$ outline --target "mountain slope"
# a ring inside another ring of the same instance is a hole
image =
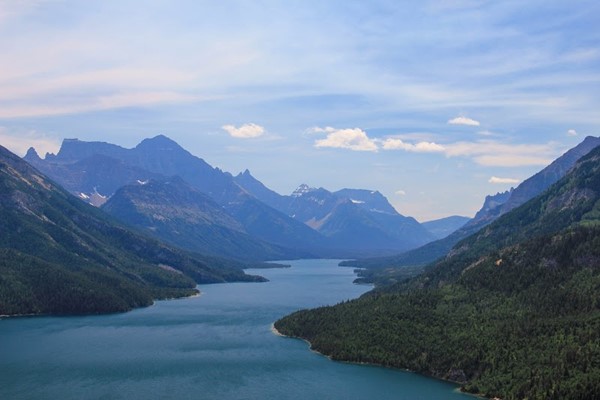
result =
[[[101,209],[123,222],[137,228],[150,235],[182,248],[196,252],[246,260],[283,259],[289,258],[293,255],[281,248],[253,238],[245,232],[244,227],[208,196],[193,188],[177,176],[170,179],[157,179],[125,186],[119,189]]]
[[[379,191],[374,191],[362,189],[350,189],[346,188],[332,193],[337,197],[350,200],[351,202],[368,211],[394,215],[400,215],[396,210],[389,202],[386,197],[382,195]]]
[[[290,200],[288,197],[281,195],[265,186],[264,184],[251,175],[250,171],[248,169],[234,177],[234,181],[247,192],[262,202],[279,211],[287,210],[288,204]]]
[[[194,156],[167,137],[161,135],[144,140],[132,150],[101,142],[85,142],[74,139],[66,139],[57,155],[47,155],[45,160],[41,160],[33,150],[25,158],[58,182],[67,186],[72,193],[79,195],[93,189],[106,198],[112,196],[119,187],[153,179],[167,179],[177,175],[193,188],[207,195],[223,207],[233,218],[237,218],[246,234],[252,236],[254,250],[240,243],[251,243],[236,234],[232,236],[224,234],[229,231],[227,225],[218,229],[221,240],[216,236],[212,242],[216,247],[208,249],[208,239],[197,244],[213,254],[233,255],[237,258],[249,257],[263,259],[272,259],[284,254],[299,257],[321,255],[316,250],[326,247],[326,241],[320,234],[300,224],[292,218],[272,208],[256,199],[236,183],[231,175],[211,166],[200,158]],[[192,239],[183,238],[185,247],[193,247]],[[176,212],[176,210],[167,211],[169,204],[163,204],[162,212]],[[198,226],[184,227],[179,227],[193,232]],[[280,245],[293,250],[281,252]],[[266,251],[262,254],[258,252],[260,246]],[[237,253],[240,249],[248,252]],[[174,235],[167,240],[175,240]],[[103,163],[93,162],[102,159]]]
[[[564,154],[538,173],[523,182],[515,189],[508,192],[500,193],[493,196],[487,196],[482,208],[471,221],[445,238],[428,243],[418,248],[393,256],[376,258],[345,262],[344,265],[372,269],[385,269],[409,266],[416,266],[428,264],[444,256],[460,241],[478,231],[502,215],[541,193],[563,176],[573,167],[577,160],[600,145],[600,138],[590,136],[585,138],[581,143]],[[365,275],[369,275],[368,280],[372,280],[373,272],[366,271]]]
[[[451,216],[435,220],[427,221],[422,223],[423,227],[431,233],[438,239],[442,239],[446,237],[466,224],[471,218],[460,216]]]
[[[245,190],[263,202],[304,223],[325,236],[331,246],[330,256],[361,257],[371,254],[390,254],[417,247],[435,238],[413,218],[402,216],[391,206],[385,197],[376,191],[357,189],[343,189],[334,193],[322,188],[312,188],[305,184],[300,185],[290,196],[281,196],[267,188],[250,174],[248,170],[234,178]]]
[[[152,173],[141,168],[129,165],[123,161],[106,155],[94,154],[73,162],[49,162],[39,159],[32,147],[24,158],[28,162],[48,176],[52,177],[71,193],[96,206],[100,206],[122,186],[139,182],[144,182],[162,177],[160,174]],[[93,201],[94,197],[102,199],[99,203]]]
[[[276,322],[275,327],[284,334],[310,340],[313,349],[341,360],[375,363],[412,370],[461,383],[466,391],[506,399],[596,399],[600,397],[600,247],[600,148],[596,148],[578,162],[568,174],[542,194],[503,216],[455,246],[446,259],[428,267],[424,274],[407,282],[373,291],[356,300],[310,311],[300,311]]]
[[[98,209],[82,202],[51,181],[18,157],[0,146],[0,265],[0,314],[48,314],[94,313],[120,311],[151,304],[153,299],[194,294],[196,282],[216,282],[261,279],[243,274],[242,264],[228,261],[191,255],[134,233],[117,224]]]
[[[329,245],[327,238],[304,224],[288,216],[249,196],[244,196],[226,206],[225,210],[242,224],[246,232],[257,238],[282,247],[295,253],[292,258],[310,258],[326,256],[330,254]]]

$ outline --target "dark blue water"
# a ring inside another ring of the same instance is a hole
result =
[[[337,262],[329,260],[292,261],[293,268],[253,271],[269,278],[269,283],[243,283],[200,286],[201,297],[157,302],[154,306],[127,313],[101,316],[12,318],[0,320],[0,399],[317,399],[454,399],[465,396],[455,392],[453,385],[405,372],[383,368],[334,362],[309,350],[303,341],[275,336],[271,331],[271,322],[297,309],[333,303],[359,296],[370,288],[351,284],[354,277],[351,269],[337,267]]]

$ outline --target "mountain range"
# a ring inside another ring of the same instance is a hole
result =
[[[118,189],[101,208],[115,218],[145,233],[182,248],[204,254],[225,256],[231,258],[257,260],[267,254],[274,258],[283,259],[290,255],[290,251],[250,236],[242,225],[207,195],[192,187],[180,178],[176,176],[171,178],[155,178],[126,185]]]
[[[597,398],[600,391],[600,235],[600,147],[596,147],[564,171],[565,175],[540,194],[505,212],[481,229],[457,243],[444,258],[426,266],[422,275],[391,285],[384,285],[358,299],[327,307],[297,312],[275,323],[275,327],[283,334],[309,340],[312,348],[337,360],[371,363],[411,370],[460,383],[463,390],[490,398],[517,399],[572,399]],[[537,190],[549,180],[555,180],[547,170],[524,183],[525,187]]]
[[[464,391],[503,398],[595,398],[589,394],[600,393],[600,205],[600,138],[589,137],[513,190],[486,197],[483,207],[471,221],[457,216],[422,224],[398,213],[378,191],[348,188],[335,192],[302,184],[289,197],[272,191],[246,171],[234,177],[205,163],[162,135],[128,149],[106,143],[65,140],[59,153],[41,159],[32,148],[23,160],[0,146],[0,314],[84,314],[122,311],[151,304],[154,299],[194,295],[196,283],[265,280],[242,271],[259,259],[392,252],[442,238],[392,258],[361,260],[359,265],[371,265],[372,280],[379,279],[377,288],[358,299],[332,306],[297,312],[276,322],[274,327],[285,335],[307,339],[313,348],[338,360],[372,363],[411,370],[460,383]]]
[[[134,148],[126,149],[116,145],[100,142],[85,142],[74,139],[65,139],[57,155],[48,154],[42,160],[32,148],[25,157],[27,161],[85,201],[101,207],[125,223],[145,233],[194,251],[248,260],[268,260],[304,257],[349,257],[392,254],[418,247],[436,238],[413,218],[400,215],[378,191],[346,189],[333,193],[321,188],[317,189],[302,185],[292,195],[284,196],[272,191],[246,171],[236,176],[212,167],[202,159],[193,155],[165,136],[160,135],[153,138],[144,140]],[[178,177],[176,190],[181,196],[170,196],[164,185],[167,181],[174,185],[173,177]],[[193,207],[198,214],[191,218],[184,218],[178,209],[186,209],[189,215]],[[219,212],[200,212],[214,208],[220,206]]]
[[[346,247],[384,252],[413,248],[433,240],[434,236],[413,218],[403,216],[397,212],[384,196],[377,191],[358,189],[345,189],[335,192],[331,192],[323,188],[314,188],[302,183],[290,196],[282,196],[264,186],[247,171],[234,178],[243,188],[263,202],[304,223],[328,238],[329,244],[339,249]]]
[[[151,304],[154,299],[185,296],[196,293],[195,284],[231,281],[265,281],[260,277],[247,275],[242,271],[247,265],[232,261],[189,253],[133,232],[97,208],[87,204],[72,195],[17,156],[0,146],[0,315],[29,314],[74,314],[122,311]]]

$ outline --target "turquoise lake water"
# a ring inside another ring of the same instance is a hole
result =
[[[9,318],[0,320],[0,399],[327,399],[464,399],[473,397],[457,393],[454,385],[406,372],[377,367],[334,362],[309,350],[307,344],[299,340],[280,337],[271,333],[271,324],[277,319],[298,309],[334,303],[360,296],[371,287],[351,284],[354,278],[353,269],[338,267],[335,260],[304,260],[289,262],[293,268],[248,271],[268,277],[269,283],[239,283],[198,286],[202,293],[199,297],[157,302],[154,306],[126,313],[98,316]]]

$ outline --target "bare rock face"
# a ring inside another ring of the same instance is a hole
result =
[[[454,382],[461,383],[461,384],[467,382],[468,380],[465,373],[462,369],[450,369],[447,374],[445,378],[446,379]]]

